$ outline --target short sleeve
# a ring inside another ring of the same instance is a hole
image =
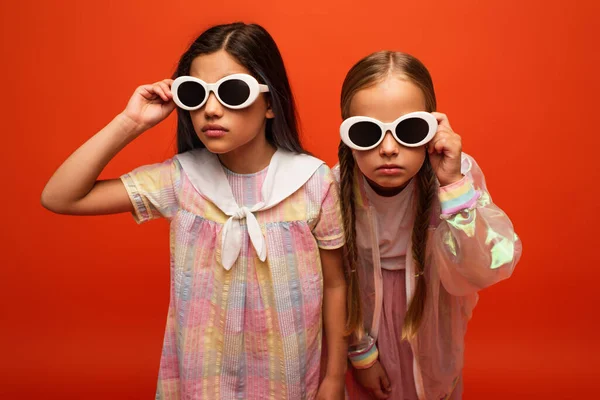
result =
[[[317,241],[319,248],[327,250],[337,249],[343,246],[344,242],[344,234],[341,216],[338,190],[331,171],[326,165],[322,165],[317,172],[320,183],[321,197],[321,203],[319,217],[313,229],[313,234]]]
[[[179,208],[178,189],[180,185],[181,168],[178,162],[174,158],[161,163],[143,166],[136,169],[122,176],[121,179],[126,189],[134,208],[133,216],[137,223],[142,223],[154,219],[162,217],[169,219],[173,218]]]

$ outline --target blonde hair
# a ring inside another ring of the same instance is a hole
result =
[[[387,51],[380,51],[363,58],[350,69],[343,83],[341,97],[342,119],[350,117],[349,111],[352,99],[357,92],[382,81],[392,75],[408,80],[420,88],[425,98],[426,111],[431,112],[436,111],[436,99],[432,79],[426,67],[417,59],[409,54]],[[432,207],[436,193],[436,179],[427,155],[425,161],[416,176],[418,198],[415,204],[416,214],[412,235],[412,253],[418,278],[415,292],[405,317],[402,332],[402,339],[412,338],[416,335],[422,319],[426,298],[426,282],[424,272],[426,261],[427,234]],[[340,142],[338,150],[338,156],[340,168],[340,191],[342,215],[345,232],[345,255],[347,268],[348,290],[347,305],[348,309],[347,330],[360,335],[363,330],[363,321],[358,276],[356,269],[357,263],[356,231],[355,224],[355,203],[354,182],[357,168],[350,148]]]

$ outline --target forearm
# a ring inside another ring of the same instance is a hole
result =
[[[325,288],[323,309],[324,321],[324,327],[327,345],[327,354],[328,356],[326,370],[326,375],[333,377],[341,377],[346,373],[347,359],[347,339],[344,334],[346,318],[346,285],[343,283],[338,286]]]
[[[58,211],[68,209],[73,204],[84,198],[93,188],[100,174],[112,158],[137,136],[141,133],[139,126],[126,116],[119,114],[112,121],[80,147],[58,168],[47,184],[42,194],[42,203],[48,208]]]

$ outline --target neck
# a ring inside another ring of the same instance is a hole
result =
[[[264,134],[258,135],[249,142],[227,153],[222,154],[218,154],[221,163],[228,169],[233,172],[240,174],[250,174],[258,172],[262,170],[268,166],[272,157],[276,150],[274,146],[267,141]]]

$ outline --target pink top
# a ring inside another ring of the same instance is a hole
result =
[[[170,300],[156,395],[156,399],[218,399],[222,398],[267,399],[313,399],[318,388],[321,347],[323,285],[319,250],[340,248],[343,244],[343,234],[338,205],[338,196],[329,168],[322,163],[298,190],[271,208],[253,213],[266,244],[266,260],[261,262],[249,237],[246,220],[236,216],[240,226],[241,252],[229,270],[220,263],[223,226],[231,218],[203,195],[204,188],[195,186],[190,177],[200,171],[187,171],[177,157],[163,163],[141,167],[122,177],[135,209],[134,216],[139,223],[165,216],[170,222],[171,256],[171,279]],[[229,187],[237,205],[249,207],[262,200],[262,189],[270,167],[252,175],[239,175],[226,170],[219,185]]]
[[[418,398],[422,400],[437,400],[449,396],[460,377],[463,365],[464,341],[467,325],[478,299],[478,291],[509,277],[521,256],[522,246],[510,220],[502,210],[494,204],[486,186],[483,174],[473,158],[463,153],[461,168],[464,178],[454,184],[439,188],[436,218],[432,218],[428,234],[427,259],[424,276],[427,283],[427,299],[422,322],[417,337],[409,342],[414,357],[413,374]],[[379,250],[378,209],[369,199],[367,185],[359,171],[355,176],[356,226],[359,263],[357,269],[361,293],[365,334],[351,343],[349,356],[355,368],[362,368],[370,366],[378,356],[376,344],[378,338],[384,305],[382,262]],[[415,269],[409,240],[406,247],[405,280],[406,306],[410,303],[416,286]],[[339,166],[333,171],[339,177]]]

